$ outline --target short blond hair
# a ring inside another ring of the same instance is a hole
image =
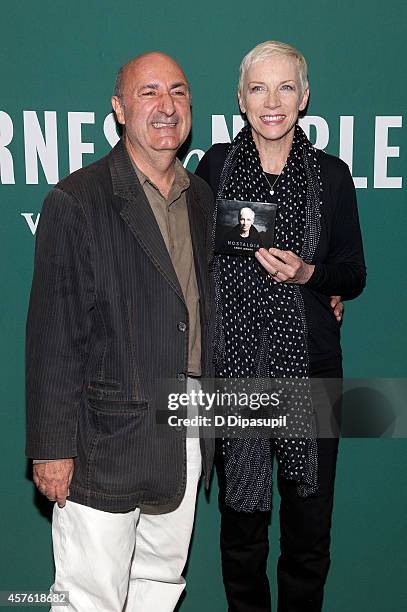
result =
[[[243,215],[243,211],[249,211],[250,216],[252,219],[253,222],[255,218],[255,214],[254,210],[249,207],[244,207],[239,210],[239,214],[238,216],[240,221],[240,217],[242,213]],[[246,214],[248,214],[247,212]]]
[[[292,57],[297,61],[298,67],[298,72],[301,88],[301,95],[304,95],[308,82],[308,74],[307,64],[305,59],[301,52],[288,44],[277,41],[266,41],[259,44],[246,54],[241,63],[239,73],[238,94],[244,100],[244,86],[247,73],[250,67],[257,62],[266,60],[276,55],[280,55]]]

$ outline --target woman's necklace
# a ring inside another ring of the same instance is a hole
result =
[[[288,157],[287,157],[282,167],[281,172],[277,175],[275,180],[274,181],[272,185],[267,177],[266,173],[263,169],[263,167],[261,168],[265,179],[269,187],[269,192],[271,196],[274,196],[275,191],[275,187],[280,179],[283,173],[286,166]],[[261,166],[263,165],[260,159]]]
[[[271,186],[270,182],[267,177],[265,172],[263,171],[264,178],[265,178],[269,186],[270,195],[274,196],[274,189],[281,176],[282,172],[280,173],[274,181],[272,185]]]
[[[281,175],[283,174],[284,168],[283,169],[277,177],[273,184],[271,184],[267,177],[267,176],[263,169],[262,171],[265,179],[266,179],[267,183],[270,188],[270,195],[274,195],[274,188],[277,184],[280,179]]]

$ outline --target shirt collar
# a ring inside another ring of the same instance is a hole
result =
[[[178,158],[176,158],[174,162],[175,170],[175,176],[174,181],[171,188],[169,196],[176,193],[178,194],[178,196],[190,186],[190,180],[187,172]],[[146,182],[152,186],[159,192],[158,187],[140,170],[131,157],[130,157],[133,167],[136,173],[138,179],[143,188]]]

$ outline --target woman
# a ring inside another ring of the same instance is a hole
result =
[[[345,163],[312,147],[297,122],[299,113],[306,108],[309,96],[306,61],[300,52],[286,44],[270,41],[259,45],[247,54],[241,63],[238,96],[240,108],[248,123],[230,144],[215,144],[201,160],[196,172],[211,185],[218,199],[277,203],[274,246],[268,251],[260,247],[254,258],[219,255],[215,261],[217,324],[215,355],[217,375],[221,377],[284,378],[342,378],[342,369],[339,326],[330,306],[331,294],[355,297],[365,285],[365,265],[353,181]],[[273,457],[277,456],[280,505],[281,554],[278,564],[278,612],[316,612],[322,609],[323,589],[330,562],[329,553],[333,492],[338,440],[310,436],[305,439],[251,440],[232,439],[218,442],[217,461],[220,490],[222,570],[230,612],[271,611],[270,591],[266,572],[271,501],[271,476]],[[299,410],[309,415],[308,398],[304,395]]]

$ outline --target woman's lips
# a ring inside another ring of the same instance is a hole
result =
[[[287,117],[284,115],[281,114],[277,115],[264,115],[260,117],[261,120],[264,124],[269,125],[275,125],[281,123]]]

